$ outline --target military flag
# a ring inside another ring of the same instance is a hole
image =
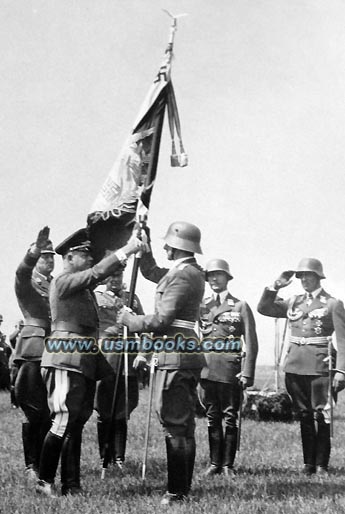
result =
[[[188,159],[183,147],[180,124],[174,90],[171,78],[171,65],[173,54],[173,46],[176,27],[176,17],[172,17],[173,21],[171,27],[168,45],[165,52],[164,59],[141,107],[133,128],[94,202],[88,216],[88,226],[90,238],[96,251],[95,260],[102,258],[108,251],[112,251],[124,245],[130,236],[134,224],[140,215],[146,215],[148,210],[156,175],[162,130],[165,114],[167,112],[172,143],[171,166],[186,166]]]

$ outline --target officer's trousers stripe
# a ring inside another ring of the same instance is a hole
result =
[[[52,423],[51,432],[57,436],[62,438],[65,433],[68,422],[69,414],[66,403],[66,400],[69,389],[69,378],[67,370],[63,370],[55,369],[55,385],[54,389],[52,393],[51,400],[55,416]]]

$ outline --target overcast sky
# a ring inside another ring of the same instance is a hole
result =
[[[229,288],[235,296],[248,301],[256,316],[260,344],[259,363],[273,363],[274,321],[256,313],[256,306],[262,291],[283,269],[295,267],[302,256],[313,256],[322,260],[326,274],[325,289],[341,299],[345,299],[345,239],[343,235],[345,176],[345,1],[339,0],[118,0],[2,0],[0,12],[0,94],[1,226],[0,311],[5,318],[4,329],[8,333],[20,315],[13,290],[15,270],[40,227],[49,224],[54,245],[85,223],[89,209],[131,129],[141,104],[161,62],[168,38],[170,20],[161,8],[189,14],[178,22],[172,75],[181,119],[183,139],[191,164],[186,168],[170,168],[170,137],[166,126],[163,134],[157,179],[153,192],[149,218],[156,258],[166,266],[161,239],[170,223],[177,219],[191,221],[201,228],[204,254],[199,260],[202,265],[213,257],[228,259],[234,279]],[[147,313],[153,309],[154,286],[141,279],[137,287]],[[286,297],[301,290],[296,279],[294,284],[283,292]],[[58,256],[55,274],[62,270]]]

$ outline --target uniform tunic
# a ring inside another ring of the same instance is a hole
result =
[[[204,274],[194,258],[187,258],[176,264],[170,270],[158,267],[151,253],[145,253],[141,259],[140,269],[145,278],[157,283],[154,314],[133,317],[129,329],[135,332],[152,332],[157,337],[174,337],[179,334],[185,338],[196,338],[196,334],[193,328],[178,326],[178,320],[186,321],[192,324],[196,322],[199,316],[199,308],[204,292]],[[170,353],[164,352],[158,353],[158,370],[156,376],[156,408],[159,419],[163,426],[167,435],[193,437],[195,426],[194,418],[196,399],[196,387],[200,374],[201,369],[205,363],[204,356],[197,352],[188,353],[178,351]]]
[[[335,333],[337,344],[337,352],[333,349],[333,359],[336,363],[335,368],[341,370],[345,370],[345,312],[343,302],[334,298],[322,289],[312,301],[308,301],[307,294],[298,295],[286,300],[277,297],[277,292],[266,288],[258,305],[258,311],[265,315],[278,318],[288,318],[291,331],[290,340],[284,365],[287,389],[292,397],[295,407],[302,416],[311,411],[315,411],[327,416],[324,406],[329,405],[328,390],[328,339]]]
[[[306,294],[298,295],[286,300],[277,297],[277,292],[266,288],[258,305],[258,311],[262,314],[277,318],[288,318],[292,338],[297,342],[290,342],[284,366],[284,372],[302,375],[328,375],[328,363],[324,360],[327,356],[327,342],[310,344],[307,339],[318,337],[330,337],[335,332],[337,343],[336,369],[345,370],[345,312],[343,302],[331,296],[322,289],[309,306]]]
[[[48,400],[53,418],[52,433],[61,437],[70,429],[77,425],[82,426],[92,414],[95,388],[95,381],[114,372],[101,353],[63,352],[50,352],[45,348],[41,363],[48,390]],[[92,289],[103,279],[118,269],[120,262],[114,253],[90,268],[83,271],[75,272],[65,271],[53,280],[50,291],[50,301],[52,317],[52,328],[51,339],[58,339],[65,340],[86,337],[93,337],[96,345],[98,334],[98,313],[97,304]],[[78,378],[74,375],[82,375]]]

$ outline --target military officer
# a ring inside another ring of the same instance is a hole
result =
[[[110,446],[110,460],[114,462],[118,468],[122,471],[125,458],[127,435],[127,416],[137,407],[139,390],[137,374],[133,367],[133,362],[135,357],[133,353],[128,354],[128,405],[126,413],[125,398],[125,387],[124,364],[120,354],[113,352],[105,353],[105,356],[115,373],[108,376],[97,383],[96,394],[96,409],[98,413],[97,427],[100,456],[104,460],[104,448],[106,440]],[[119,269],[106,279],[106,288],[104,292],[95,291],[99,311],[100,331],[100,344],[102,348],[102,341],[109,337],[123,336],[123,327],[117,323],[117,314],[124,305],[128,305],[129,292],[125,290],[123,282],[123,269]],[[119,370],[121,374],[118,382],[115,409],[115,422],[111,425],[111,415],[113,398],[116,381],[116,374]],[[139,298],[135,295],[133,303],[133,311],[137,314],[144,314]]]
[[[36,241],[30,248],[16,271],[15,284],[15,291],[18,303],[24,317],[24,325],[17,340],[14,362],[19,369],[15,382],[15,397],[18,404],[25,414],[25,420],[22,425],[22,437],[26,470],[26,475],[29,480],[36,480],[39,466],[40,454],[44,438],[50,426],[50,418],[46,395],[46,390],[40,372],[40,366],[45,337],[50,334],[50,312],[48,295],[54,267],[54,252],[52,244],[49,239],[49,227],[44,227],[38,234]]]
[[[194,253],[202,253],[200,245],[201,234],[199,228],[188,222],[176,221],[169,226],[165,239],[165,248],[168,260],[174,261],[170,270],[158,267],[150,251],[141,257],[141,272],[145,278],[157,283],[154,314],[135,316],[123,310],[119,321],[126,324],[131,332],[152,332],[164,342],[168,338],[177,338],[180,334],[184,339],[197,337],[194,328],[199,315],[199,308],[204,292],[204,273],[195,260]],[[204,361],[204,356],[197,352],[185,353],[178,349],[173,352],[159,352],[158,357],[158,367],[156,375],[156,410],[166,436],[168,479],[168,490],[162,501],[162,506],[177,501],[184,501],[191,487],[195,456],[195,422],[194,418],[196,398],[196,387]]]
[[[258,310],[261,314],[278,318],[288,318],[291,332],[289,346],[284,367],[286,375],[286,388],[292,399],[294,407],[299,415],[304,462],[303,473],[310,475],[316,472],[322,475],[327,474],[331,447],[330,440],[330,402],[328,384],[328,344],[334,332],[336,337],[338,350],[336,356],[336,371],[333,381],[334,391],[338,392],[345,387],[345,312],[343,303],[326,292],[321,285],[321,280],[325,278],[321,262],[314,258],[303,258],[295,271],[287,271],[282,273],[272,286],[265,289],[258,305]],[[301,281],[305,294],[296,295],[287,300],[278,297],[277,292],[291,283],[291,277],[295,274]]]
[[[237,447],[237,421],[240,404],[241,389],[252,386],[254,382],[255,366],[258,349],[258,344],[254,317],[248,304],[232,296],[228,291],[228,282],[233,278],[230,271],[228,262],[222,259],[213,259],[206,264],[206,278],[213,292],[212,296],[205,299],[200,309],[200,329],[205,339],[211,337],[213,341],[217,340],[217,346],[222,341],[230,343],[220,352],[211,351],[205,354],[206,364],[201,373],[200,390],[201,401],[205,407],[208,421],[208,431],[211,463],[205,475],[214,475],[222,473],[228,476],[232,474]],[[225,433],[223,433],[222,421],[223,417],[225,422]]]
[[[81,491],[80,482],[80,459],[82,432],[84,425],[92,413],[95,388],[95,381],[113,372],[96,345],[98,322],[97,306],[92,290],[101,281],[125,263],[128,256],[142,248],[142,243],[134,237],[122,248],[110,254],[94,265],[91,253],[91,245],[87,238],[86,229],[79,229],[56,247],[56,252],[63,256],[63,272],[53,280],[50,292],[50,301],[52,317],[52,333],[46,344],[42,358],[42,375],[47,388],[49,406],[53,425],[47,434],[43,445],[36,491],[47,496],[53,496],[52,487],[61,453],[61,491],[63,495],[77,494]],[[88,340],[91,344],[88,351],[75,349],[71,351],[63,351],[63,342],[69,343]],[[55,351],[47,345],[51,342],[61,342],[62,346]]]

